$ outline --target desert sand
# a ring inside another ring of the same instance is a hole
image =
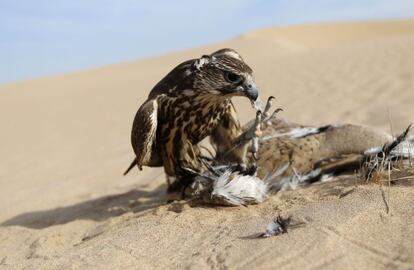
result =
[[[396,134],[414,120],[414,20],[375,22],[329,23],[257,30],[230,41],[151,58],[53,77],[0,85],[0,187],[0,269],[414,269],[414,188],[411,180],[402,185],[389,186],[372,183],[360,183],[355,175],[339,177],[336,181],[317,184],[307,188],[277,193],[262,204],[245,207],[214,207],[190,204],[183,201],[167,204],[165,179],[162,168],[135,170],[124,178],[122,173],[133,157],[130,141],[130,131],[134,114],[153,86],[171,69],[180,62],[226,46],[236,49],[253,68],[262,99],[274,94],[277,105],[284,109],[283,116],[292,121],[304,124],[351,123],[373,126]],[[254,239],[278,213],[307,222],[304,226],[293,228],[288,233],[265,239]],[[235,102],[243,123],[254,117],[254,111],[246,100],[239,98]]]

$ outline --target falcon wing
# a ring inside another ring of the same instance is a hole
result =
[[[156,150],[156,140],[157,120],[157,116],[158,106],[157,97],[146,101],[139,109],[134,119],[132,131],[131,136],[131,140],[132,146],[136,155],[136,164],[141,171],[143,165],[148,166],[163,166],[159,155]]]

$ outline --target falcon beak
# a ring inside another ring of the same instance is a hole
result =
[[[253,102],[257,100],[258,96],[258,90],[255,83],[251,81],[247,81],[243,86],[243,94],[247,97]]]

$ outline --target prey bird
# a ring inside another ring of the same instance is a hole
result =
[[[125,174],[136,165],[140,169],[144,166],[156,167],[163,166],[166,174],[169,187],[169,191],[177,191],[184,186],[190,184],[193,178],[200,173],[206,165],[201,158],[201,150],[197,144],[209,135],[218,153],[223,153],[227,162],[238,164],[243,168],[247,166],[246,155],[249,139],[253,139],[254,126],[249,130],[243,131],[231,100],[235,96],[245,96],[253,103],[258,97],[258,92],[253,77],[252,70],[235,50],[229,49],[221,49],[209,55],[204,55],[199,58],[186,61],[180,64],[165,76],[151,91],[147,99],[141,106],[135,116],[131,136],[131,141],[136,157]]]

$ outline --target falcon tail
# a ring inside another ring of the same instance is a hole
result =
[[[137,165],[137,158],[135,158],[131,163],[124,173],[123,174],[125,177],[134,167],[135,166]]]

